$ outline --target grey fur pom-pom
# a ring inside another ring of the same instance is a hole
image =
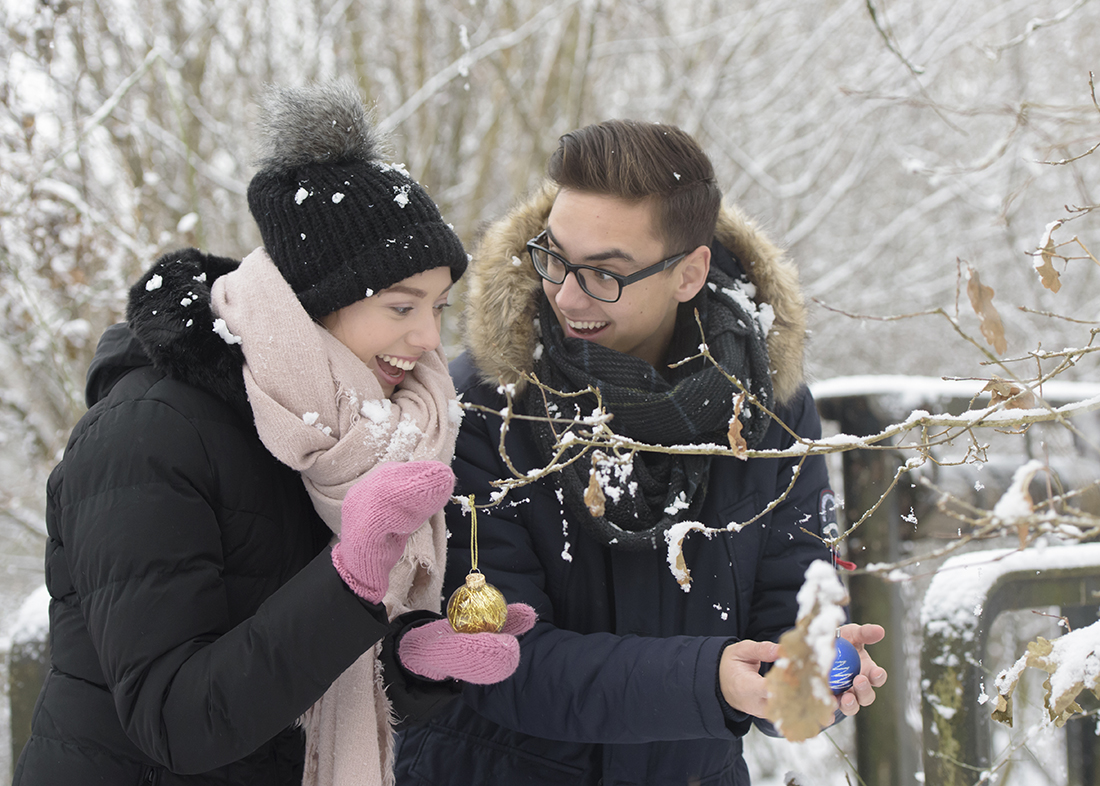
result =
[[[312,163],[334,164],[379,159],[380,139],[355,87],[347,81],[332,81],[293,88],[270,85],[264,92],[258,138],[257,165],[262,169],[277,172]]]

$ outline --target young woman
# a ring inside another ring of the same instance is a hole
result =
[[[441,511],[453,488],[450,461],[460,414],[440,346],[440,320],[451,287],[468,264],[464,249],[424,190],[402,170],[379,161],[373,134],[354,89],[330,85],[297,90],[271,90],[265,104],[264,153],[248,199],[265,244],[239,263],[188,249],[163,256],[131,290],[126,323],[106,330],[88,374],[88,409],[48,484],[46,578],[51,594],[51,668],[34,714],[32,736],[17,765],[15,784],[291,784],[306,783],[390,783],[390,717],[427,710],[456,691],[444,678],[493,683],[513,672],[519,659],[515,636],[534,624],[530,608],[512,608],[504,634],[456,635],[438,615],[446,539]]]

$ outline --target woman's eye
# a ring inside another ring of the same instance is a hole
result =
[[[392,310],[402,317],[410,313],[414,309],[410,306],[393,306]]]

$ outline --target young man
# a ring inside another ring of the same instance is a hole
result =
[[[831,556],[817,535],[828,522],[833,502],[823,460],[718,457],[642,451],[617,463],[586,453],[560,471],[542,477],[478,516],[479,568],[510,602],[523,601],[536,608],[540,621],[521,642],[521,664],[512,678],[491,687],[470,689],[447,712],[401,736],[396,777],[399,784],[748,784],[740,739],[765,711],[766,691],[760,667],[776,658],[775,640],[796,622],[797,592],[810,562]],[[549,165],[550,184],[488,231],[471,266],[466,322],[468,349],[450,368],[465,402],[486,408],[467,412],[457,443],[457,493],[489,503],[493,480],[513,475],[499,451],[505,391],[513,390],[516,413],[543,419],[510,421],[503,448],[516,471],[526,474],[549,464],[573,414],[591,415],[595,398],[557,395],[597,387],[616,434],[653,445],[725,444],[738,388],[708,362],[677,363],[698,353],[701,344],[779,420],[748,404],[740,417],[749,448],[781,450],[793,445],[792,431],[813,439],[821,434],[814,403],[802,380],[804,314],[795,271],[782,254],[733,208],[723,207],[711,164],[692,137],[671,126],[611,120],[564,135]],[[882,627],[850,625],[843,632],[863,653],[863,673],[838,705],[848,716],[869,703],[886,677],[862,648],[882,638]],[[685,539],[684,556],[694,582],[685,593],[667,566],[666,532],[680,521],[697,521],[722,533]],[[451,509],[447,590],[459,585],[469,566],[469,517]],[[602,516],[591,513],[584,498],[594,468],[607,498]],[[546,387],[524,382],[531,373]]]

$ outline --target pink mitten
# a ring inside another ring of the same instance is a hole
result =
[[[373,603],[380,603],[387,589],[389,573],[400,557],[410,534],[447,503],[453,489],[455,478],[449,466],[437,461],[418,461],[414,462],[391,462],[378,465],[350,488],[343,502],[340,540],[332,549],[332,560],[337,570],[347,585],[362,598]]]
[[[475,684],[490,684],[502,681],[513,674],[519,663],[520,653],[516,637],[527,631],[535,624],[536,614],[530,606],[520,603],[508,604],[508,613],[502,633],[457,634],[446,618],[412,629],[402,636],[398,649],[399,659],[409,671],[432,680],[455,679]]]

